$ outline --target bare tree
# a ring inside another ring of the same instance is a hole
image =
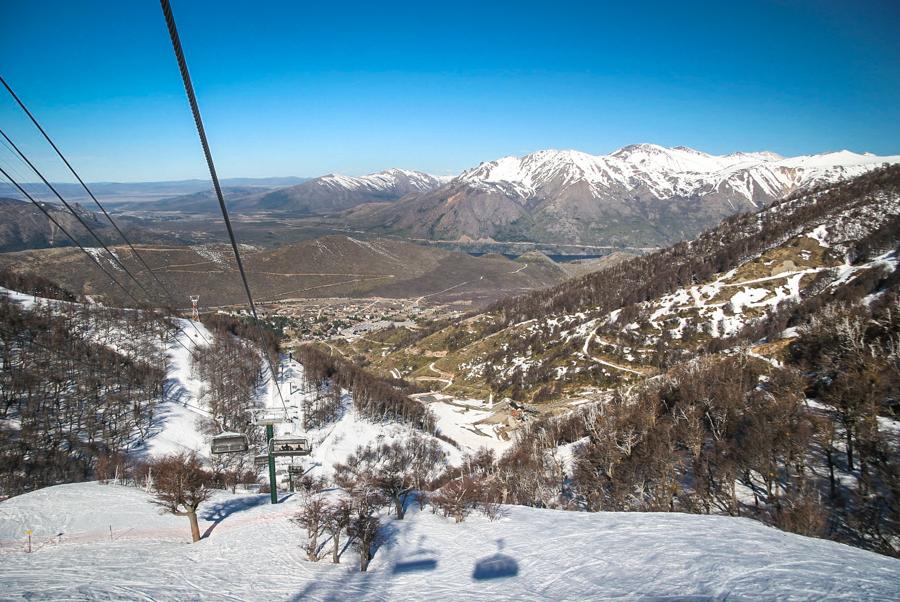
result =
[[[340,562],[340,541],[342,532],[348,527],[351,521],[353,508],[350,500],[341,498],[327,508],[324,522],[325,528],[332,537],[332,561],[336,564]]]
[[[207,485],[213,477],[202,465],[195,453],[167,456],[150,463],[154,481],[154,494],[156,499],[152,501],[165,511],[178,516],[187,516],[190,521],[192,539],[195,543],[200,540],[200,534],[197,513],[199,505],[210,498],[212,492]]]
[[[356,510],[348,526],[348,533],[354,540],[360,556],[360,571],[365,573],[374,554],[380,527],[380,520],[376,512],[376,507],[363,500],[356,505]]]
[[[437,477],[439,469],[444,466],[446,455],[435,440],[412,434],[406,441],[358,448],[356,452],[348,458],[347,463],[336,465],[336,482],[350,492],[377,489],[392,502],[397,518],[402,520],[405,515],[407,502],[415,491]]]
[[[322,497],[316,496],[309,496],[306,500],[301,510],[291,520],[296,524],[306,529],[307,533],[307,538],[306,551],[308,560],[315,562],[319,560],[318,547],[318,539],[326,527],[326,521],[328,517],[328,507],[326,502]]]
[[[453,517],[457,524],[464,521],[478,501],[478,485],[471,477],[465,476],[448,483],[438,491],[430,496],[429,500],[435,509],[440,509],[444,517]]]

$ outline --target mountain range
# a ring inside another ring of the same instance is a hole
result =
[[[668,148],[651,144],[629,145],[608,155],[595,156],[577,151],[543,150],[521,157],[507,157],[480,164],[432,191],[406,197],[397,203],[361,206],[346,216],[352,226],[435,240],[483,239],[625,246],[659,246],[690,238],[731,214],[754,211],[796,191],[857,176],[886,163],[900,163],[900,156],[881,157],[844,151],[816,155],[785,158],[770,152],[736,153],[718,157],[685,147]]]
[[[520,157],[509,156],[479,164],[455,177],[436,176],[412,170],[391,169],[359,177],[331,174],[284,186],[291,180],[279,179],[269,181],[231,180],[225,188],[226,203],[233,212],[247,214],[259,213],[312,219],[333,229],[363,231],[376,235],[394,235],[413,239],[487,243],[528,242],[565,245],[648,248],[664,246],[692,238],[730,215],[757,210],[791,194],[859,176],[886,163],[900,163],[900,155],[880,156],[843,151],[786,158],[769,151],[713,155],[682,146],[670,148],[652,144],[629,145],[607,155],[593,155],[573,150],[542,150]],[[144,217],[154,218],[154,211],[218,214],[218,203],[211,190],[193,190],[186,194],[117,206],[141,211]]]
[[[307,180],[299,184],[267,190],[248,186],[234,186],[225,188],[224,193],[230,209],[240,212],[274,211],[287,212],[297,215],[335,213],[367,203],[398,200],[406,195],[429,192],[448,182],[451,178],[434,176],[421,172],[399,169],[390,169],[360,177],[331,174]],[[189,194],[166,198],[156,202],[143,204],[142,209],[197,212],[219,212],[219,207],[212,190],[205,190]]]
[[[238,213],[276,212],[294,215],[328,215],[345,227],[427,240],[532,242],[629,247],[657,247],[688,239],[732,214],[756,210],[797,191],[858,176],[885,163],[900,163],[900,155],[886,157],[843,151],[787,158],[768,151],[713,155],[682,146],[669,148],[653,144],[634,144],[605,155],[592,155],[574,150],[542,150],[520,157],[510,156],[482,163],[454,177],[439,177],[415,171],[392,169],[360,177],[331,174],[272,190],[238,186],[225,190],[229,206]],[[212,213],[219,210],[210,190],[142,205],[146,208]]]

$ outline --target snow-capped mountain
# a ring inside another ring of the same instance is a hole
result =
[[[900,156],[882,157],[845,151],[789,158],[767,151],[712,155],[682,146],[670,148],[652,144],[628,145],[608,155],[594,155],[572,150],[543,150],[520,157],[505,157],[477,165],[436,190],[415,196],[391,207],[361,209],[356,217],[365,225],[428,238],[455,239],[462,237],[605,245],[650,246],[665,244],[692,237],[730,214],[758,209],[795,191],[857,176],[886,163],[900,163]]]
[[[637,144],[624,147],[608,155],[591,155],[577,151],[543,150],[521,157],[507,157],[481,164],[463,173],[458,180],[478,186],[505,186],[528,198],[556,193],[583,182],[598,196],[617,191],[648,193],[657,199],[729,192],[751,203],[762,197],[778,198],[798,188],[855,177],[885,162],[900,162],[900,156],[880,157],[870,154],[858,154],[845,150],[817,155],[786,158],[768,151],[715,156],[682,146],[669,148],[651,144]]]
[[[411,192],[423,192],[431,190],[453,178],[433,176],[422,172],[394,168],[359,177],[347,176],[336,174],[329,174],[311,181],[316,182],[323,186],[329,186],[336,189],[357,190],[365,190],[373,192],[388,192],[401,189]]]
[[[422,172],[399,169],[390,169],[360,177],[330,174],[309,180],[298,185],[279,189],[265,194],[251,201],[254,207],[265,210],[283,210],[306,213],[318,213],[344,210],[365,203],[396,200],[408,194],[429,192],[447,182],[448,178],[437,177]]]

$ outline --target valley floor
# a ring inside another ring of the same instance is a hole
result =
[[[220,493],[201,508],[203,540],[190,545],[187,519],[158,514],[148,495],[137,489],[93,482],[52,487],[0,502],[0,576],[3,599],[228,600],[395,600],[426,599],[506,600],[689,599],[857,599],[896,600],[900,595],[900,561],[832,542],[788,534],[747,519],[676,514],[612,513],[578,513],[505,506],[504,517],[494,523],[476,515],[459,524],[429,512],[411,512],[404,521],[384,520],[384,540],[366,573],[358,573],[355,552],[347,550],[340,565],[332,565],[329,557],[315,564],[304,559],[304,533],[287,519],[300,507],[298,494],[273,507],[265,495]],[[24,530],[34,529],[34,552],[24,553]]]

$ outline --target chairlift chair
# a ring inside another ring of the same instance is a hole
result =
[[[286,414],[279,411],[264,409],[265,410],[257,411],[252,420],[253,424],[260,426],[272,426],[289,422]]]
[[[210,452],[213,454],[241,453],[248,451],[249,447],[248,437],[241,433],[222,433],[212,437]]]
[[[311,454],[311,448],[309,439],[305,437],[289,436],[275,437],[269,441],[269,453],[274,456],[302,456]]]

